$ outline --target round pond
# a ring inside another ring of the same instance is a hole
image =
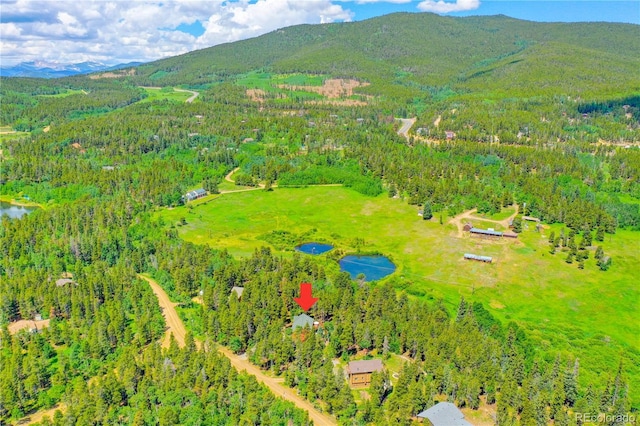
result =
[[[334,248],[331,244],[327,244],[315,242],[308,243],[302,244],[296,247],[296,250],[305,253],[315,255],[326,253]]]
[[[354,280],[359,274],[364,274],[366,281],[372,281],[379,280],[391,274],[395,271],[396,267],[390,259],[385,256],[362,256],[350,255],[342,258],[339,262],[341,270],[349,273]]]

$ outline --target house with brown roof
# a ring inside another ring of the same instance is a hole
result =
[[[354,387],[365,387],[370,385],[371,381],[371,374],[374,372],[381,372],[384,368],[381,360],[377,359],[372,360],[352,361],[348,364],[346,371],[348,376],[349,384]]]

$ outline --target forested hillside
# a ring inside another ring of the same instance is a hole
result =
[[[0,218],[0,424],[12,423],[56,406],[53,424],[235,424],[309,425],[308,413],[275,395],[247,374],[238,374],[214,349],[219,344],[242,356],[344,425],[413,424],[416,414],[438,401],[451,401],[481,423],[505,425],[576,425],[576,413],[634,414],[640,409],[640,326],[634,311],[640,296],[636,283],[640,220],[640,26],[618,24],[541,24],[503,17],[447,18],[429,14],[395,14],[362,22],[290,27],[252,39],[165,59],[108,77],[98,74],[49,80],[0,78],[0,201],[31,206],[35,210],[20,219]],[[170,295],[190,332],[185,348],[159,346],[165,324],[156,298],[139,273],[151,274]],[[385,255],[396,261],[396,272],[377,283],[339,271],[342,255]],[[372,358],[382,360],[387,368],[364,390],[352,388],[345,379],[346,362]],[[302,282],[312,283],[318,302],[310,311],[318,327],[292,330],[291,322],[301,311],[294,301]],[[512,233],[510,240],[473,239],[462,227],[472,220],[479,226]],[[315,238],[336,248],[325,256],[294,254],[294,247]],[[316,217],[314,185],[328,186],[321,201],[328,217]],[[461,257],[470,251],[497,257],[491,264],[472,263]],[[208,195],[188,202],[184,194],[202,187]],[[254,219],[269,226],[250,236]],[[183,102],[189,95],[178,89],[196,90],[192,103]],[[231,294],[233,287],[245,288],[241,300]],[[358,223],[345,232],[334,223]]]

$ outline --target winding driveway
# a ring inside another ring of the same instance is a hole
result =
[[[179,92],[191,93],[193,95],[184,101],[186,102],[184,103],[191,103],[199,96],[199,92],[188,90],[176,88],[174,88],[174,91]]]

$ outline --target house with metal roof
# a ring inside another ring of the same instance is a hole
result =
[[[313,327],[314,323],[314,319],[311,317],[305,314],[294,316],[292,328],[295,330],[297,328]]]
[[[68,284],[75,284],[75,283],[72,279],[66,278],[61,278],[57,280],[56,281],[56,286],[58,287],[62,287]]]
[[[435,405],[425,410],[417,415],[418,418],[427,419],[430,421],[433,426],[473,426],[469,422],[464,419],[464,415],[453,403],[447,402],[440,402]]]
[[[470,233],[473,234],[484,236],[495,237],[501,237],[503,236],[503,232],[492,229],[491,228],[487,229],[475,228],[475,227],[470,229]]]
[[[201,188],[189,192],[184,195],[185,200],[190,201],[192,201],[203,197],[207,195],[207,191],[202,188]]]
[[[488,256],[484,256],[467,253],[463,255],[466,260],[473,260],[480,261],[488,263],[492,263],[492,257]]]

